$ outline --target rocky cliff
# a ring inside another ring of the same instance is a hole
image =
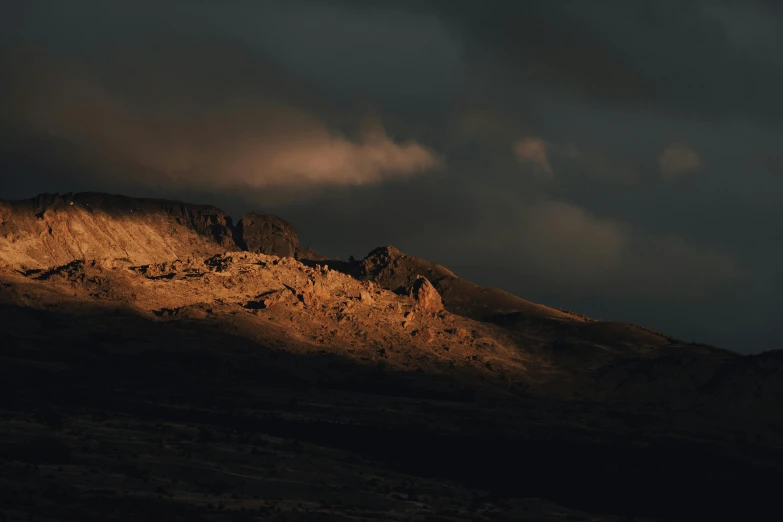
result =
[[[282,219],[266,213],[252,212],[244,215],[238,224],[239,243],[245,249],[251,252],[275,255],[281,257],[296,257],[300,249],[298,234],[294,226]]]
[[[164,262],[194,256],[202,257],[228,251],[247,249],[255,252],[294,257],[299,249],[299,239],[293,226],[274,216],[261,213],[248,214],[235,226],[228,213],[209,205],[196,205],[160,199],[136,199],[123,196],[94,193],[44,194],[32,199],[19,201],[0,201],[0,264],[27,268],[41,268],[62,265],[78,260],[124,260],[137,265]]]
[[[236,248],[230,217],[220,210],[210,206],[184,204],[172,201],[139,199],[101,194],[86,193],[71,195],[41,195],[34,199],[14,202],[0,202],[0,261],[6,265],[36,268],[63,265],[78,259],[127,259],[130,263],[140,264],[172,260],[194,254],[207,255]]]

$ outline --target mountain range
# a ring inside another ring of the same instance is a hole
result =
[[[152,520],[762,520],[775,506],[783,459],[783,350],[747,355],[681,340],[631,324],[601,320],[531,302],[499,289],[481,287],[436,264],[383,245],[357,260],[332,260],[300,244],[295,226],[278,217],[256,211],[236,221],[217,207],[95,193],[46,194],[24,201],[0,201],[0,405],[3,427],[0,433],[0,510],[8,520]]]

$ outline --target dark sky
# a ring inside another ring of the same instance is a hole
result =
[[[443,264],[472,281],[507,289],[525,298],[607,319],[631,321],[680,337],[746,352],[782,348],[783,234],[783,8],[774,0],[483,0],[87,1],[27,1],[0,5],[0,199],[30,197],[40,192],[105,191],[214,203],[236,215],[255,209],[274,212],[298,225],[303,242],[328,255],[346,258],[385,244]]]

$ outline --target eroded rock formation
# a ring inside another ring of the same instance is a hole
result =
[[[415,299],[418,306],[424,310],[431,312],[438,312],[443,310],[443,304],[440,295],[427,278],[421,276],[417,276],[412,283],[410,290],[410,295]]]
[[[41,268],[66,264],[76,260],[102,260],[123,259],[135,265],[158,263],[195,256],[204,257],[224,252],[246,250],[285,257],[294,257],[301,253],[312,260],[321,257],[310,249],[301,249],[296,229],[283,219],[264,213],[248,213],[235,226],[227,212],[209,205],[196,205],[160,199],[141,199],[98,193],[44,194],[32,199],[17,201],[0,201],[0,264],[30,268]]]
[[[266,213],[258,212],[253,212],[244,215],[238,225],[243,248],[250,252],[274,255],[281,257],[296,257],[297,252],[300,248],[299,240],[297,232],[293,225],[282,219]]]

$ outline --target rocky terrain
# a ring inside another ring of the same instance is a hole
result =
[[[261,213],[249,213],[234,226],[231,217],[221,210],[207,205],[188,205],[175,201],[140,199],[97,193],[82,193],[67,195],[44,194],[30,200],[0,203],[0,264],[30,268],[43,268],[63,265],[75,260],[125,260],[134,264],[148,264],[175,260],[191,256],[204,256],[229,251],[246,250],[281,256],[296,256],[299,249],[295,228],[281,219]]]
[[[463,280],[445,268],[382,246],[357,262],[330,260],[301,245],[293,225],[265,213],[249,213],[236,222],[216,207],[97,194],[71,194],[0,203],[0,470],[0,520],[143,520],[750,520],[772,507],[783,461],[783,351],[750,356],[681,341],[633,325],[601,321],[544,306]]]

